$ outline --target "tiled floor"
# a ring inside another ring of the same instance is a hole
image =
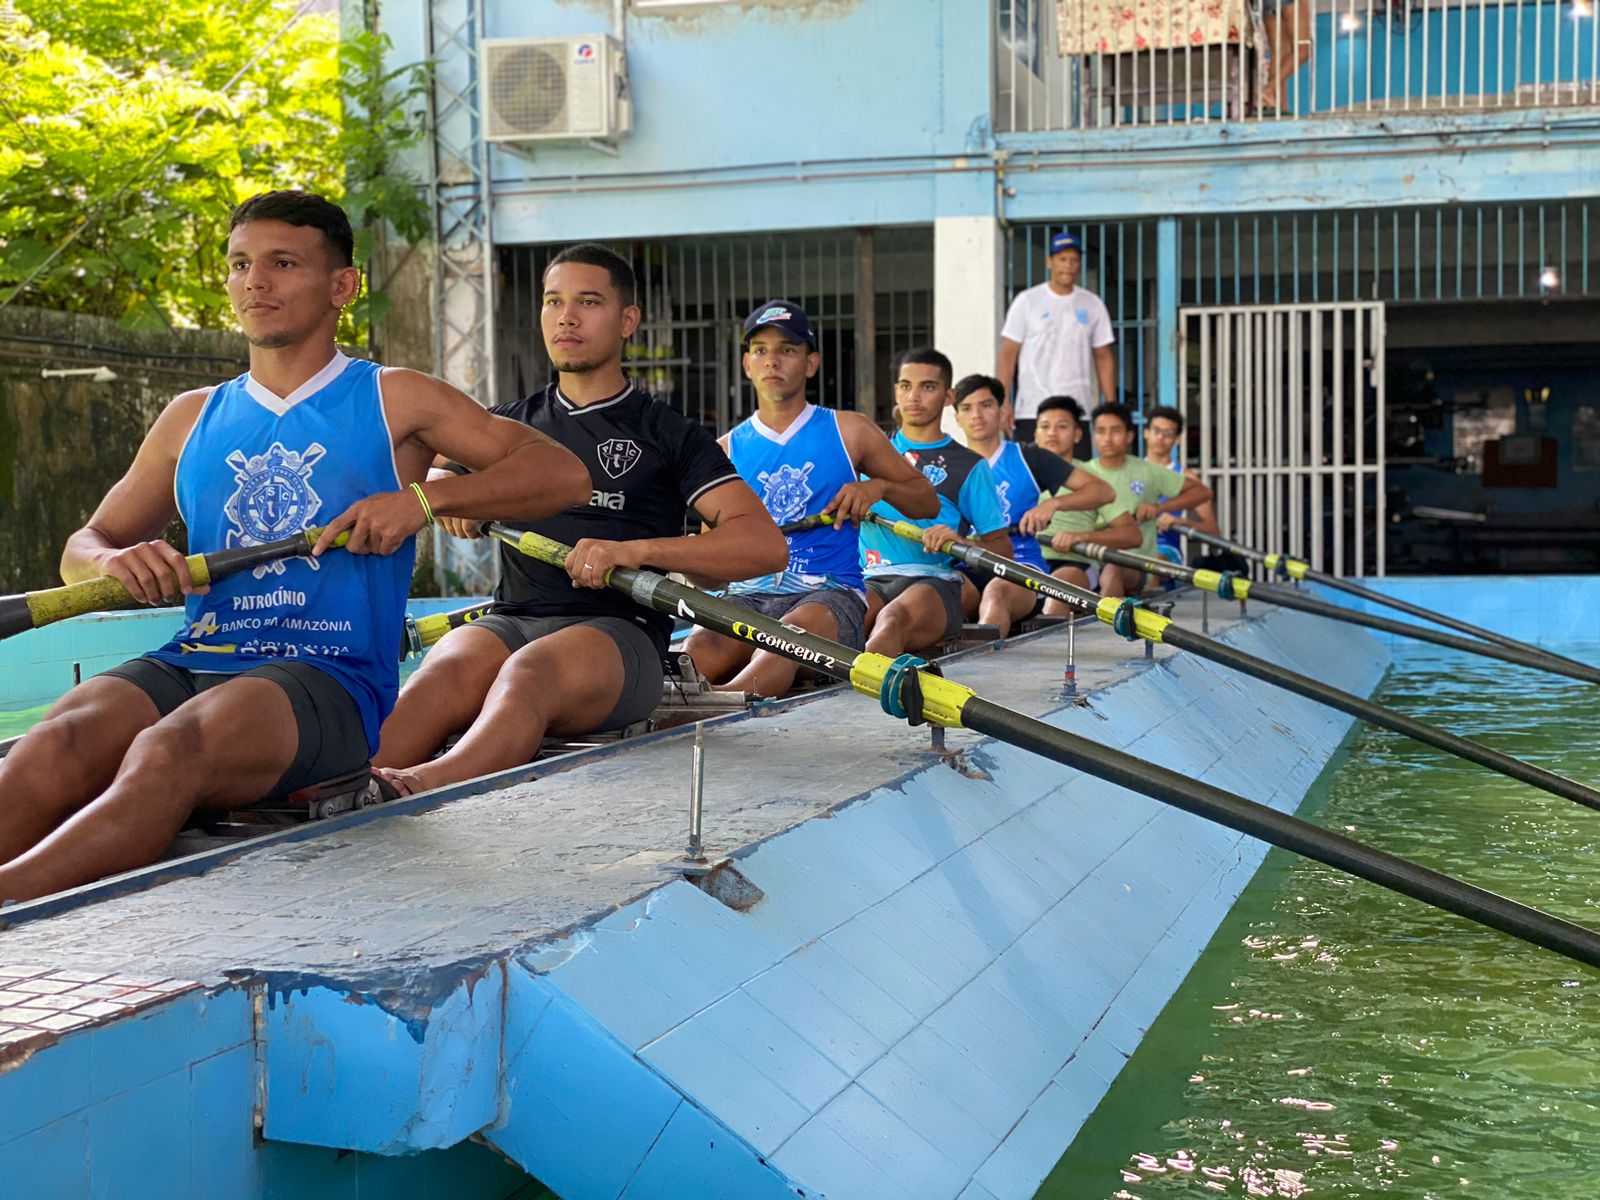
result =
[[[196,982],[172,979],[147,979],[10,964],[0,967],[0,1069],[9,1057],[26,1052],[33,1040],[125,1016],[198,986]]]

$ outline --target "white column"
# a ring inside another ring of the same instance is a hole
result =
[[[934,222],[933,328],[935,346],[952,360],[956,378],[973,373],[993,374],[996,364],[999,328],[1003,317],[1004,286],[1003,282],[1004,240],[999,222],[992,216],[937,217]],[[944,429],[961,439],[952,410],[945,410]]]

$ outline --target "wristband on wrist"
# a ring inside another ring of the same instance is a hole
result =
[[[420,503],[425,515],[425,525],[434,526],[436,522],[432,508],[420,484],[414,482],[410,486]]]

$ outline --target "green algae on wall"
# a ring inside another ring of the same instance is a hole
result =
[[[173,396],[191,388],[214,384],[240,373],[246,365],[246,344],[241,336],[205,331],[130,332],[102,318],[10,307],[0,310],[0,592],[16,592],[55,584],[64,539],[81,526],[112,484],[126,471],[150,425]],[[99,384],[84,376],[46,377],[41,372],[103,367],[115,372],[116,380]],[[182,546],[181,526],[168,531]]]

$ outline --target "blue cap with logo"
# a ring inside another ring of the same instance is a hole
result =
[[[804,343],[814,350],[818,348],[817,338],[803,309],[788,300],[773,299],[759,306],[748,316],[744,323],[742,342],[746,344],[760,328],[773,327],[781,330],[793,340]]]
[[[1069,249],[1082,251],[1081,239],[1074,233],[1063,231],[1051,236],[1049,252],[1050,256]]]

